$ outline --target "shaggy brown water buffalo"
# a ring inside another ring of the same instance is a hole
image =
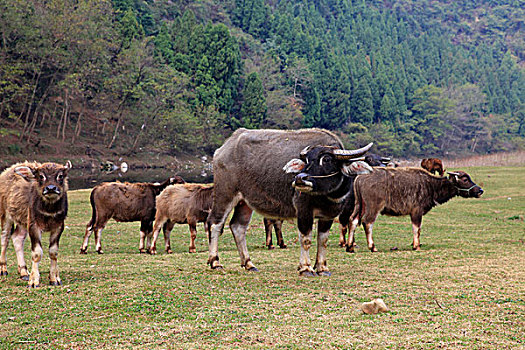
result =
[[[277,241],[277,243],[282,250],[288,247],[284,242],[282,234],[282,220],[263,218],[263,222],[265,230],[266,236],[266,245],[269,250],[275,249],[272,242],[272,227],[274,228]]]
[[[254,209],[267,218],[285,219],[297,217],[301,240],[301,253],[299,273],[303,275],[312,275],[316,272],[311,267],[308,251],[311,245],[311,233],[314,217],[319,218],[318,231],[318,248],[315,268],[319,274],[329,274],[325,254],[328,235],[333,218],[340,213],[342,204],[350,186],[351,178],[359,167],[351,168],[352,158],[362,156],[371,146],[352,151],[344,150],[341,141],[333,134],[323,129],[306,129],[294,131],[238,129],[215,153],[213,160],[214,182],[215,189],[213,206],[207,221],[209,230],[209,257],[208,262],[213,269],[222,267],[219,262],[218,249],[218,240],[229,213],[234,210],[230,225],[241,260],[241,266],[250,271],[258,271],[250,259],[246,244],[246,231]],[[302,159],[293,159],[300,155]]]
[[[49,245],[50,267],[49,277],[51,285],[60,285],[61,281],[58,270],[57,259],[59,247],[59,241],[64,228],[64,221],[67,215],[68,207],[67,192],[68,188],[67,177],[71,165],[69,161],[65,166],[54,163],[23,162],[12,166],[4,171],[0,176],[0,218],[2,226],[2,249],[0,259],[0,275],[7,275],[6,262],[6,251],[10,236],[12,236],[18,262],[18,270],[22,279],[27,280],[30,287],[38,287],[40,283],[39,265],[43,253],[41,243],[41,236],[44,231],[50,231]],[[23,254],[23,243],[28,232],[31,242],[32,267],[30,275],[28,273]]]
[[[197,232],[196,227],[197,223],[206,221],[212,205],[213,199],[213,186],[206,184],[191,184],[187,183],[168,186],[156,199],[156,208],[155,223],[153,231],[153,238],[151,243],[150,254],[156,254],[156,242],[161,228],[166,225],[164,230],[165,240],[165,248],[167,253],[171,253],[170,242],[170,233],[173,228],[174,224],[188,224],[190,229],[190,240],[189,253],[196,253],[195,241]]]
[[[366,235],[369,249],[373,252],[377,251],[372,238],[372,227],[379,213],[391,216],[399,216],[410,215],[412,223],[413,239],[412,246],[414,250],[420,250],[420,237],[422,217],[435,206],[442,204],[456,196],[468,198],[482,196],[483,190],[473,182],[468,174],[461,171],[448,173],[448,177],[437,177],[420,168],[375,168],[371,174],[359,176],[354,182],[355,200],[355,207],[350,219],[351,223],[347,245],[347,251],[353,252],[355,242],[354,233],[357,226],[362,222]]]
[[[437,173],[441,176],[445,175],[444,174],[444,169],[443,164],[441,160],[437,158],[426,158],[421,160],[421,167],[429,172],[434,174]]]
[[[166,180],[161,183],[132,183],[110,182],[97,185],[93,189],[90,196],[90,201],[92,208],[92,217],[86,226],[86,230],[83,242],[80,251],[81,254],[86,254],[90,236],[94,231],[96,244],[95,249],[99,254],[103,254],[101,243],[101,233],[108,221],[112,218],[119,222],[128,222],[141,221],[140,233],[139,252],[146,253],[145,240],[147,236],[149,242],[151,238],[153,227],[153,223],[155,216],[155,198],[169,185],[185,182],[179,175]]]

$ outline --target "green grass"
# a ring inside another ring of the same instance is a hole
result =
[[[17,276],[15,255],[11,243],[8,252],[8,276],[0,279],[0,349],[172,349],[253,348],[304,349],[308,348],[365,349],[523,349],[525,345],[525,192],[525,167],[486,167],[466,169],[477,183],[483,186],[485,193],[481,199],[454,199],[424,216],[421,240],[423,246],[420,252],[411,251],[411,228],[409,218],[380,217],[375,226],[375,241],[379,253],[368,252],[362,228],[357,233],[358,252],[350,255],[338,246],[339,225],[334,223],[329,244],[328,261],[332,277],[301,278],[297,273],[299,250],[296,226],[289,222],[282,225],[288,249],[265,250],[262,218],[256,214],[248,233],[248,248],[260,273],[247,273],[242,269],[234,242],[228,228],[220,239],[219,251],[224,271],[212,271],[207,265],[207,241],[201,224],[198,228],[197,254],[188,254],[189,231],[186,225],[177,225],[172,234],[173,255],[161,253],[156,256],[138,254],[138,223],[109,223],[101,238],[105,255],[96,254],[91,240],[87,255],[78,255],[87,221],[90,216],[89,191],[70,192],[70,212],[60,246],[59,264],[63,286],[30,289]],[[385,314],[365,315],[358,310],[361,303],[380,296],[391,310]],[[42,283],[48,284],[49,261],[45,244],[45,257],[41,265]],[[29,246],[26,242],[26,260],[30,260]],[[315,259],[314,247],[310,256]]]

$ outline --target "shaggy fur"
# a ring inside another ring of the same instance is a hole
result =
[[[64,166],[54,163],[23,162],[12,166],[4,171],[0,176],[0,219],[2,226],[2,250],[0,258],[0,274],[7,275],[6,262],[6,251],[9,237],[12,236],[18,261],[18,268],[21,278],[28,281],[30,287],[37,287],[40,283],[40,276],[38,267],[42,256],[41,237],[44,231],[50,231],[50,239],[49,252],[51,261],[50,268],[50,285],[61,285],[57,264],[58,246],[68,209],[67,190],[68,190],[67,173],[71,166],[69,162]],[[23,245],[28,232],[31,240],[32,260],[32,268],[29,276],[23,255]]]
[[[483,190],[472,181],[469,175],[463,172],[452,173],[449,177],[437,177],[420,168],[375,168],[371,174],[359,176],[354,182],[355,202],[355,208],[350,219],[351,225],[347,247],[347,251],[353,251],[354,245],[354,230],[361,221],[367,236],[369,250],[376,251],[372,236],[372,226],[379,214],[394,216],[401,216],[410,215],[413,226],[414,237],[413,244],[413,250],[420,250],[420,229],[423,216],[434,207],[445,202],[458,195],[466,198],[482,196]]]

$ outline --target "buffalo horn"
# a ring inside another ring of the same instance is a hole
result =
[[[356,150],[334,150],[334,153],[337,159],[341,159],[346,160],[353,158],[359,157],[365,154],[373,145],[373,143],[370,143],[364,147],[361,148]]]
[[[450,175],[458,176],[461,175],[457,172],[446,172]]]
[[[310,148],[310,146],[306,146],[300,153],[300,156],[306,156],[306,155]]]

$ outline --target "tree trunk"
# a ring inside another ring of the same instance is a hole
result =
[[[33,91],[30,99],[28,103],[27,104],[28,108],[25,115],[24,125],[23,130],[19,138],[20,142],[24,137],[28,127],[29,121],[29,117],[32,110],[32,107],[38,85],[41,73],[40,71],[37,73],[35,73],[36,77],[35,75],[34,80],[35,78]]]

